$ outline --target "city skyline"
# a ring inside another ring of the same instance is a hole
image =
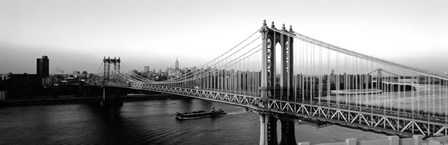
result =
[[[1,144],[205,144],[249,144],[272,145],[313,144],[384,144],[405,145],[448,144],[448,40],[448,0],[284,0],[280,1],[256,0],[72,0],[0,0],[0,116]]]
[[[295,31],[354,51],[411,66],[439,73],[448,72],[448,66],[434,65],[443,62],[448,62],[445,56],[448,52],[448,31],[444,26],[448,26],[448,1],[338,1],[287,1],[272,3],[268,1],[210,1],[196,0],[187,2],[174,0],[164,1],[136,1],[124,3],[124,1],[60,1],[46,0],[45,2],[25,1],[0,1],[0,51],[0,73],[35,73],[35,59],[46,54],[51,58],[50,73],[55,73],[58,68],[70,73],[74,70],[84,70],[95,73],[104,56],[120,57],[129,69],[140,69],[146,66],[156,70],[171,67],[177,56],[182,62],[182,67],[199,66],[231,48],[243,38],[260,28],[263,20],[275,21],[278,28],[283,23],[293,26]],[[271,11],[269,7],[278,7]]]

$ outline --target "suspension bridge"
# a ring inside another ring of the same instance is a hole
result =
[[[286,28],[284,24],[281,28],[276,28],[273,21],[270,27],[265,20],[261,27],[226,52],[199,67],[181,75],[164,81],[156,81],[141,76],[132,71],[126,72],[120,72],[121,59],[103,58],[103,88],[125,88],[158,92],[183,96],[218,102],[245,107],[254,112],[258,113],[260,117],[260,144],[269,145],[278,144],[277,135],[277,128],[281,128],[281,135],[280,144],[295,144],[294,121],[300,120],[322,124],[332,124],[403,137],[409,137],[413,135],[421,135],[425,137],[446,136],[448,124],[448,78],[434,73],[370,56],[362,54],[321,41],[293,31],[292,26]],[[109,99],[108,95],[103,95],[103,103]],[[281,125],[277,127],[277,120],[281,120]]]

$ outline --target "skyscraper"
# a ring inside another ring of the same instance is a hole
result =
[[[179,70],[179,63],[177,58],[176,56],[175,69],[175,70]]]
[[[144,66],[144,73],[149,73],[149,66]]]
[[[49,60],[47,56],[42,56],[42,58],[37,58],[37,71],[36,69],[37,76],[44,78],[45,77],[49,76]]]

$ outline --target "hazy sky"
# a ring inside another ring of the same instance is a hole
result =
[[[119,56],[127,67],[142,70],[144,65],[149,65],[151,69],[172,67],[177,56],[181,67],[199,65],[224,52],[261,27],[263,19],[276,22],[279,28],[282,22],[293,26],[295,31],[344,48],[400,63],[440,73],[448,71],[448,1],[444,0],[293,0],[289,1],[253,0],[126,0],[119,1],[115,0],[0,0],[0,73],[35,73],[36,58],[46,54],[50,59],[50,73],[56,73],[56,67],[70,74],[73,70],[86,70],[90,72],[96,72],[104,56]]]

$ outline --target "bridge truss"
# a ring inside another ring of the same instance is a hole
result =
[[[142,76],[134,71],[130,71],[123,73],[113,69],[116,79],[109,79],[108,86],[145,90],[186,96],[251,108],[259,111],[290,115],[305,120],[330,123],[348,127],[388,134],[397,134],[401,136],[410,136],[418,133],[426,137],[447,135],[448,119],[448,77],[393,62],[362,54],[333,45],[324,42],[293,31],[291,26],[287,31],[284,24],[281,29],[277,29],[273,23],[269,28],[265,22],[262,27],[238,44],[221,55],[199,67],[182,72],[182,70],[172,70],[175,75],[167,74],[168,79],[164,81],[155,81]],[[260,32],[262,36],[256,36]]]

